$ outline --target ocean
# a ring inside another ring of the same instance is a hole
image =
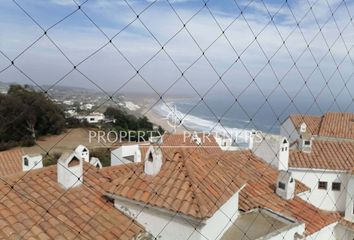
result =
[[[279,134],[281,123],[287,119],[290,114],[306,114],[321,115],[325,112],[332,111],[353,111],[353,104],[330,100],[330,98],[318,98],[315,102],[313,97],[302,97],[296,98],[292,101],[288,98],[274,96],[266,101],[264,97],[255,95],[249,95],[239,99],[236,102],[234,98],[226,97],[222,96],[210,96],[202,100],[195,98],[172,99],[164,103],[160,103],[153,108],[153,111],[164,118],[170,118],[176,116],[180,119],[183,119],[183,125],[190,129],[198,131],[240,133],[250,130],[257,130],[268,133]]]

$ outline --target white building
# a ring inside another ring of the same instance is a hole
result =
[[[74,101],[72,100],[65,100],[64,99],[63,104],[71,106],[74,105]]]
[[[289,145],[285,137],[277,144],[278,162],[275,168],[248,151],[225,151],[221,149],[215,139],[209,144],[198,144],[192,141],[186,142],[182,135],[164,135],[163,141],[158,144],[125,145],[113,151],[120,158],[113,158],[112,165],[121,165],[125,169],[132,169],[106,186],[107,196],[113,199],[115,207],[140,223],[150,233],[152,238],[171,239],[220,239],[225,240],[244,239],[316,239],[316,236],[329,236],[331,231],[335,229],[340,219],[337,215],[323,211],[308,203],[300,197],[310,189],[295,179],[292,173],[288,171]],[[132,160],[123,159],[127,157]],[[337,239],[333,237],[328,239]]]
[[[89,123],[93,124],[100,123],[102,120],[103,122],[105,118],[104,114],[95,112],[91,113],[87,115],[79,115],[75,117],[80,120],[85,120]]]
[[[80,109],[83,110],[91,110],[94,106],[94,104],[86,103],[88,104],[84,104],[80,106]]]
[[[0,217],[5,220],[18,214],[32,220],[42,218],[42,212],[33,211],[34,202],[26,200],[29,196],[39,203],[44,200],[55,203],[49,211],[47,225],[39,224],[31,236],[38,237],[48,232],[48,238],[61,237],[75,239],[76,230],[73,236],[57,218],[63,219],[77,230],[81,229],[82,223],[92,218],[98,228],[93,231],[87,230],[80,232],[88,238],[120,239],[147,239],[173,239],[216,239],[227,240],[244,239],[301,240],[336,239],[353,240],[353,196],[347,194],[345,208],[341,211],[331,212],[322,210],[310,202],[306,196],[313,190],[296,179],[296,173],[289,168],[293,161],[292,151],[286,138],[282,137],[268,139],[275,139],[279,142],[273,145],[274,156],[264,161],[248,150],[224,151],[212,137],[209,141],[198,136],[202,141],[196,140],[195,136],[171,135],[166,134],[160,139],[151,139],[151,143],[136,145],[124,145],[118,152],[123,158],[134,156],[133,161],[109,167],[100,168],[97,158],[91,157],[88,147],[80,145],[73,151],[62,155],[56,166],[45,167],[32,172],[11,174],[10,179],[21,182],[9,196],[3,196],[6,204],[0,204]],[[21,236],[21,231],[6,225],[0,235],[4,239]],[[350,194],[354,192],[354,177],[349,170],[346,188]],[[317,145],[312,143],[310,151],[295,150],[309,156]],[[0,182],[0,190],[5,193],[11,188],[6,184]],[[30,189],[23,198],[23,190],[26,189]],[[107,199],[114,202],[114,209]],[[267,145],[255,145],[254,147],[264,147]],[[4,160],[0,153],[0,164]],[[269,164],[273,158],[277,163]],[[47,232],[48,223],[52,230]],[[15,157],[21,153],[11,153]]]
[[[354,187],[352,182],[354,161],[354,132],[352,127],[354,116],[352,113],[327,113],[322,116],[312,116],[292,115],[281,125],[281,134],[288,136],[292,139],[292,145],[289,157],[289,169],[295,178],[303,183],[311,189],[300,197],[318,208],[328,211],[335,211],[340,212],[346,217],[334,228],[337,235],[343,235],[343,239],[353,239],[353,229],[347,225],[353,225]]]

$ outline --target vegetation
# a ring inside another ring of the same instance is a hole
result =
[[[87,128],[96,126],[80,120],[73,117],[69,118],[65,118],[64,110],[60,105],[53,102],[49,99],[43,93],[36,91],[30,86],[11,85],[7,94],[0,94],[0,151],[19,146],[32,146],[39,137],[49,135],[61,134],[65,128],[73,128],[82,127]],[[156,130],[153,125],[146,116],[138,117],[128,113],[124,110],[112,107],[108,107],[104,113],[106,118],[113,120],[109,123],[101,123],[100,128],[109,131],[113,130],[118,131],[135,132],[135,137],[142,136],[141,132],[145,132],[144,140],[148,140],[147,138],[152,135],[158,135],[157,130],[161,135],[164,131],[160,126]],[[101,152],[94,152],[104,165],[106,160],[109,164],[109,158]],[[56,162],[56,158],[48,157],[45,165],[50,165]],[[137,141],[142,139],[136,139],[130,138],[131,141]]]
[[[7,95],[0,94],[0,116],[2,116],[0,123],[0,150],[4,150],[18,145],[25,146],[30,146],[34,144],[36,139],[41,136],[51,134],[59,134],[64,130],[65,124],[65,118],[63,110],[51,101],[42,93],[35,91],[29,87],[23,87],[19,85],[11,85]]]
[[[45,155],[43,158],[43,166],[48,166],[57,164],[57,162],[59,159],[61,155],[61,153],[55,152],[54,153]]]
[[[110,166],[110,162],[111,158],[110,154],[111,152],[109,148],[100,148],[98,149],[94,149],[91,151],[90,152],[90,157],[95,157],[99,159],[103,167],[105,167]]]
[[[124,111],[124,110],[111,107],[108,107],[105,112],[104,114],[106,117],[115,120],[109,125],[105,127],[117,131],[136,131],[136,132],[140,131],[145,132],[150,131],[154,131],[154,125],[150,122],[146,116],[138,117],[135,116]],[[165,131],[159,126],[157,130],[161,135]],[[145,134],[145,136],[150,136],[150,134]],[[158,135],[157,131],[155,135]],[[135,134],[136,137],[139,134]],[[130,140],[134,140],[135,139],[130,139]],[[145,139],[143,140],[147,140],[149,139]]]

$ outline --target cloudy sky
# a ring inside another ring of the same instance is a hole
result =
[[[60,86],[78,86],[99,89],[109,92],[117,92],[131,91],[171,95],[175,93],[192,94],[227,95],[230,91],[236,96],[244,92],[258,96],[266,96],[273,95],[287,97],[315,96],[317,98],[339,99],[349,104],[353,102],[354,86],[353,78],[354,66],[353,57],[354,23],[351,19],[354,9],[353,1],[331,0],[292,0],[288,1],[274,0],[168,0],[90,0],[83,2],[68,0],[0,0],[0,81],[21,83],[56,84]],[[10,66],[13,59],[15,66]]]

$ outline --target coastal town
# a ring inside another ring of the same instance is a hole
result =
[[[343,0],[95,0],[0,0],[0,240],[323,240],[354,240],[354,1]]]
[[[110,149],[110,165],[103,168],[99,158],[90,156],[91,149],[79,143],[71,146],[71,151],[63,152],[54,165],[43,167],[42,160],[45,156],[39,153],[26,154],[26,148],[18,148],[0,152],[0,165],[2,202],[0,206],[1,224],[1,237],[8,239],[18,238],[63,239],[211,239],[234,240],[238,239],[354,239],[354,177],[353,173],[354,157],[353,113],[328,112],[321,116],[291,114],[283,123],[279,135],[269,134],[262,135],[262,141],[256,141],[256,136],[251,133],[248,147],[239,148],[233,139],[211,133],[207,137],[196,132],[186,134],[166,132],[160,136],[150,138],[145,142],[126,143]]]

